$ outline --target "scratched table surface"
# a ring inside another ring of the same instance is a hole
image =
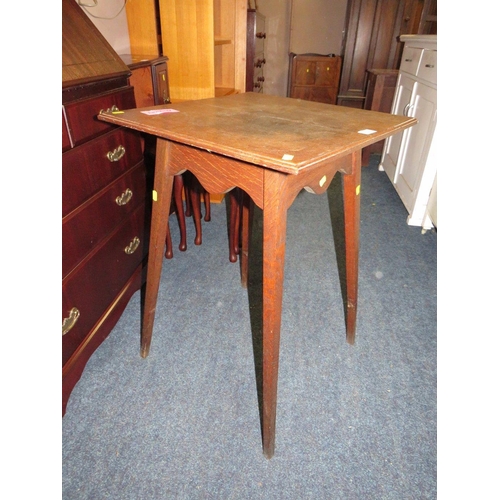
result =
[[[391,135],[417,122],[414,118],[392,115],[384,113],[249,92],[235,95],[115,112],[105,112],[99,116],[102,120],[125,126],[171,140],[290,174],[298,174],[301,170],[324,160],[342,156],[358,150]]]

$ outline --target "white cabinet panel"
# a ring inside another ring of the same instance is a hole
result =
[[[416,125],[386,140],[379,170],[385,170],[409,213],[407,224],[421,226],[425,229],[429,229],[437,219],[433,221],[429,216],[428,204],[431,191],[437,170],[436,154],[428,154],[436,149],[434,143],[437,118],[437,35],[404,35],[400,37],[405,44],[391,113],[395,114],[415,117],[419,121]],[[433,209],[437,210],[436,200],[432,198]]]
[[[393,182],[403,202],[410,213],[412,212],[426,165],[427,156],[433,136],[437,116],[436,89],[414,82],[412,98],[409,105],[407,115],[417,118],[418,123],[408,130],[405,139],[404,150],[400,151],[401,161]]]
[[[385,143],[383,167],[391,181],[394,183],[395,179],[397,165],[403,137],[405,130],[388,138]],[[400,74],[398,80],[392,108],[392,114],[401,115],[405,115],[412,96],[415,81],[412,79]]]

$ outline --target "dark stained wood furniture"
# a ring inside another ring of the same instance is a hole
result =
[[[300,54],[290,53],[288,88],[287,96],[297,98],[326,103],[335,104],[337,99],[342,63],[342,58],[333,54],[326,55],[316,54]]]
[[[171,103],[170,96],[168,73],[168,57],[137,54],[121,54],[120,57],[131,71],[129,82],[133,87],[137,107],[143,107]],[[186,175],[176,177],[174,182],[173,201],[170,212],[176,216],[178,222],[180,234],[179,251],[187,251],[187,236],[185,216],[192,217],[195,225],[195,237],[194,242],[197,246],[202,244],[201,208],[201,196],[204,200],[205,210],[205,221],[210,221],[210,194],[204,191],[195,177],[187,171]],[[153,166],[155,161],[156,137],[148,135],[143,137],[145,154],[145,161]],[[166,242],[165,255],[167,259],[173,258],[173,250],[170,225],[167,221],[165,244]],[[184,211],[183,196],[187,205]]]
[[[364,109],[389,113],[391,112],[392,103],[395,91],[398,74],[398,70],[390,69],[371,69],[367,71],[368,78],[367,82],[366,97],[364,105]],[[362,165],[367,167],[371,153],[381,154],[384,146],[384,141],[380,141],[364,149],[362,153]]]
[[[245,90],[248,92],[263,92],[265,79],[264,70],[266,62],[264,50],[266,35],[265,18],[261,13],[254,9],[247,10],[247,37],[246,60],[246,77]]]
[[[344,44],[342,55],[344,59],[337,104],[352,107],[363,108],[366,94],[367,69],[374,68],[399,69],[403,47],[399,38],[401,34],[436,33],[437,27],[437,0],[348,0],[345,30]]]
[[[111,125],[96,118],[102,110],[135,108],[134,92],[128,82],[129,70],[74,0],[62,0],[62,269],[62,409],[64,414],[71,391],[79,379],[90,356],[111,331],[131,297],[145,282],[144,268],[147,256],[150,216],[150,189],[138,132]]]
[[[158,140],[154,187],[151,240],[140,354],[145,358],[149,353],[161,272],[164,229],[169,210],[174,176],[186,169],[191,169],[208,192],[225,192],[237,186],[263,211],[263,418],[262,426],[264,455],[270,459],[274,454],[279,350],[285,254],[287,210],[303,187],[317,194],[325,192],[337,172],[343,174],[347,294],[346,330],[348,343],[354,343],[356,326],[361,174],[361,148],[415,124],[412,118],[248,92],[243,94],[167,105],[154,108],[157,112],[163,110],[164,114],[147,115],[140,109],[132,109],[120,114],[105,113],[100,116],[101,120],[156,135]],[[243,230],[242,281],[245,286],[248,252],[248,232]]]

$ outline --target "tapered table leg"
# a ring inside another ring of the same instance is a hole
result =
[[[253,201],[247,193],[243,192],[242,194],[241,209],[241,246],[240,259],[241,279],[241,283],[244,288],[248,288],[249,257],[249,250],[252,233],[252,226],[254,205]]]
[[[347,314],[346,337],[348,343],[353,344],[355,340],[357,307],[358,289],[358,268],[359,246],[360,206],[361,172],[361,152],[358,151],[352,154],[352,173],[343,175],[344,218],[345,222],[346,269],[347,293]]]
[[[274,455],[279,357],[279,351],[282,305],[284,268],[286,243],[286,230],[287,208],[284,198],[284,175],[273,171],[265,171],[263,212],[263,388],[263,452],[268,459]]]
[[[158,138],[157,142],[152,215],[147,273],[146,290],[141,340],[141,355],[144,359],[149,353],[155,314],[158,291],[163,260],[164,236],[168,220],[172,193],[173,175],[168,174],[169,144],[166,140]],[[155,193],[160,194],[155,197]]]
[[[182,174],[174,177],[173,191],[175,203],[176,212],[176,216],[179,224],[180,232],[180,238],[179,251],[186,251],[187,247],[186,234],[186,224],[184,211],[182,199],[183,183]]]

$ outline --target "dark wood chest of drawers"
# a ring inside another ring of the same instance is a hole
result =
[[[264,46],[266,37],[265,18],[263,15],[254,9],[247,10],[247,46],[246,69],[246,92],[263,92],[265,79],[264,72],[266,61],[264,51]]]
[[[96,119],[101,110],[135,108],[134,90],[128,83],[129,70],[103,39],[73,0],[63,0],[62,185],[62,300],[63,415],[71,392],[81,375],[88,359],[113,328],[131,297],[144,284],[144,269],[149,239],[150,195],[149,177],[144,163],[140,137],[136,132],[107,124]],[[101,47],[98,57],[73,48],[90,46],[95,49],[97,43]],[[81,23],[81,29],[73,30],[65,40],[65,26]],[[86,38],[83,43],[77,37],[83,33]]]

